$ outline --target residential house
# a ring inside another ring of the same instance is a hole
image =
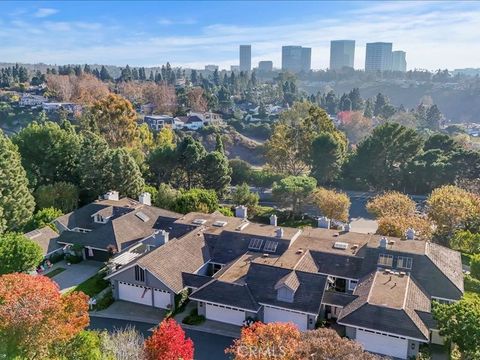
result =
[[[48,102],[44,102],[46,103],[42,103],[42,109],[48,112],[53,111],[57,111],[61,109],[65,110],[69,113],[74,113],[79,112],[82,110],[82,106],[78,104],[72,103]]]
[[[162,308],[173,308],[175,295],[190,289],[190,300],[197,302],[197,311],[208,319],[240,326],[248,319],[270,322],[293,322],[300,330],[313,329],[320,320],[330,319],[345,327],[346,335],[358,341],[369,351],[403,359],[416,355],[420,344],[437,340],[438,330],[431,314],[431,301],[453,302],[461,298],[464,289],[461,260],[459,253],[436,244],[415,239],[410,231],[408,240],[320,228],[302,230],[277,226],[274,217],[270,225],[252,223],[246,220],[246,209],[238,208],[237,217],[227,217],[219,213],[208,214],[190,213],[171,220],[165,230],[174,233],[166,242],[138,255],[116,255],[131,257],[131,263],[117,265],[107,277],[113,285],[115,298]]]
[[[63,252],[63,246],[57,242],[59,235],[58,233],[48,226],[31,231],[23,235],[39,245],[42,251],[44,258],[48,258],[52,255]]]
[[[184,129],[193,130],[199,130],[199,129],[204,127],[204,120],[200,117],[197,115],[189,115],[185,116],[178,116],[176,119],[180,126],[180,123],[182,123]]]
[[[175,121],[173,117],[168,115],[149,115],[144,117],[144,122],[149,126],[151,130],[155,131],[159,131],[165,127],[168,126],[172,128],[176,127],[175,126]]]
[[[21,98],[19,102],[19,105],[23,107],[28,106],[33,107],[42,106],[42,104],[48,102],[48,99],[40,95],[35,95],[28,93],[23,93]]]
[[[150,195],[146,193],[141,194],[138,201],[127,198],[119,198],[118,192],[113,191],[106,194],[103,199],[94,202],[56,219],[55,224],[60,232],[57,242],[63,246],[81,245],[84,249],[84,258],[101,261],[107,261],[112,255],[125,249],[139,241],[154,234],[157,230],[168,229],[169,224],[182,215],[176,213],[150,206]]]

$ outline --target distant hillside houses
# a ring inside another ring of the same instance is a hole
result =
[[[184,116],[175,117],[168,115],[145,115],[143,121],[145,123],[154,131],[159,131],[165,127],[169,127],[175,130],[181,130],[183,129],[196,131],[207,125],[219,125],[223,124],[223,119],[219,114],[211,112],[199,113],[195,112],[191,112]]]

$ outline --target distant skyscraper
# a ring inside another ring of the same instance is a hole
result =
[[[406,52],[404,51],[393,51],[392,54],[392,71],[406,72],[407,63],[406,60]]]
[[[304,48],[300,46],[282,46],[282,70],[290,71],[293,72],[310,71],[311,67],[311,48]]]
[[[258,64],[258,70],[260,71],[267,72],[271,72],[273,69],[273,62],[271,61],[260,61]]]
[[[206,71],[210,71],[213,72],[217,70],[218,72],[219,67],[218,65],[208,64],[210,65],[205,65],[205,69]]]
[[[356,40],[335,40],[331,41],[330,50],[330,70],[336,70],[341,69],[345,67],[354,68],[355,41]]]
[[[240,71],[250,71],[251,69],[251,45],[240,45],[240,60],[239,65]]]
[[[367,43],[366,50],[365,71],[387,71],[391,70],[392,62],[392,43],[377,42],[375,43]]]

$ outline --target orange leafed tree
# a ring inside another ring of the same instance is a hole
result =
[[[144,85],[143,94],[145,100],[150,103],[153,104],[155,109],[154,112],[159,114],[168,113],[174,113],[177,107],[177,98],[176,93],[174,87],[166,84],[159,84],[149,83]]]
[[[15,273],[0,276],[0,349],[8,359],[18,357],[24,359],[46,358],[52,345],[70,340],[89,324],[88,307],[88,298],[84,293],[74,292],[61,297],[57,284],[45,276],[34,276],[26,274]]]
[[[226,353],[232,354],[235,360],[272,360],[276,359],[289,360],[298,359],[296,354],[300,341],[301,335],[296,326],[291,323],[273,323],[265,324],[260,322],[256,322],[250,327],[243,328],[239,339],[234,340],[233,344],[230,348],[226,349]]]
[[[194,350],[193,343],[191,339],[185,337],[185,334],[181,326],[172,319],[167,319],[162,321],[149,338],[145,342],[145,351],[147,360],[193,360]]]
[[[88,74],[83,74],[79,76],[71,75],[47,75],[47,86],[49,91],[58,101],[71,102],[84,105],[91,105],[96,101],[107,97],[110,92],[107,85],[92,75]]]
[[[200,87],[194,87],[190,89],[189,89],[187,93],[188,106],[189,106],[192,111],[197,112],[204,112],[207,110],[208,104],[206,99],[204,95],[204,90]]]

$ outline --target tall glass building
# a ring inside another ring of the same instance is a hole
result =
[[[240,49],[239,58],[240,56],[239,63],[239,70],[242,71],[250,71],[251,69],[251,45],[240,45]]]
[[[392,64],[392,43],[378,42],[373,43],[367,43],[366,50],[365,71],[387,71],[391,70]]]
[[[330,70],[336,70],[341,69],[345,67],[354,68],[355,44],[355,40],[335,40],[331,41],[330,48]]]

